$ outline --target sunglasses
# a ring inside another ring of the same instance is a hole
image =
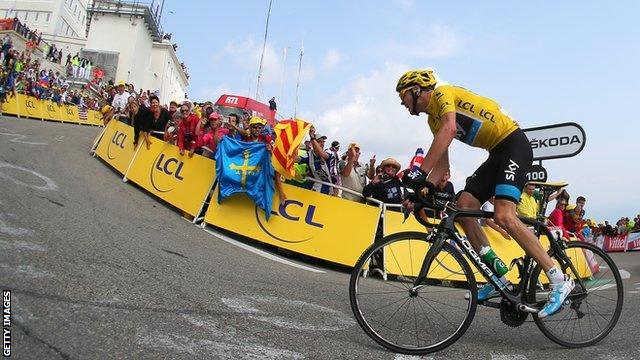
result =
[[[181,108],[181,112],[184,113],[188,113],[189,111],[190,110],[182,109]]]
[[[251,128],[256,129],[261,129],[265,126],[261,125],[252,125]]]

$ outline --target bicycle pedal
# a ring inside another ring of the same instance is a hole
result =
[[[484,306],[488,307],[495,308],[499,309],[501,307],[500,303],[497,303],[489,300],[485,300],[483,301],[478,301],[478,304]]]

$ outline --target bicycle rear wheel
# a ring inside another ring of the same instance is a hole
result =
[[[459,251],[447,242],[434,260],[420,289],[412,296],[409,290],[413,287],[413,283],[419,272],[426,254],[433,244],[427,234],[416,232],[404,232],[387,236],[367,249],[356,264],[351,275],[349,289],[351,308],[359,324],[366,333],[379,344],[395,352],[413,355],[420,355],[440,350],[454,343],[468,328],[475,314],[477,303],[477,292],[475,278],[468,263]],[[367,275],[372,266],[384,269],[387,280]],[[471,295],[469,300],[464,299],[467,292]]]
[[[568,297],[562,309],[554,315],[544,318],[539,318],[535,313],[533,317],[536,324],[546,337],[557,343],[566,347],[581,347],[593,345],[607,336],[617,323],[622,309],[624,294],[622,280],[616,265],[606,252],[588,243],[578,241],[568,242],[568,247],[565,252],[573,264],[575,271],[570,268],[561,269],[572,277],[576,283],[575,288]],[[532,302],[546,302],[549,293],[548,278],[538,265],[532,275],[529,292]],[[552,256],[554,263],[558,266],[557,256]],[[584,286],[579,285],[578,277]]]

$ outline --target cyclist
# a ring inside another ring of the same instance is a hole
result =
[[[403,180],[413,189],[434,200],[434,186],[449,168],[448,148],[454,138],[472,146],[487,149],[489,157],[467,180],[466,185],[457,202],[458,206],[465,209],[480,209],[481,205],[495,194],[495,222],[505,230],[546,272],[552,287],[547,304],[537,313],[540,318],[556,313],[574,286],[573,280],[567,276],[554,264],[533,233],[517,218],[516,209],[523,188],[526,182],[525,175],[532,163],[532,152],[528,139],[517,123],[508,116],[494,100],[478,95],[464,88],[438,83],[432,70],[412,70],[403,74],[398,81],[396,88],[402,104],[413,116],[425,112],[428,116],[428,126],[434,135],[434,139],[420,168],[405,172]],[[486,236],[475,218],[461,218],[459,221],[472,245],[481,256],[491,250]],[[498,291],[488,282],[478,293],[478,300],[482,301],[499,295]],[[506,284],[506,279],[502,276],[501,281]]]

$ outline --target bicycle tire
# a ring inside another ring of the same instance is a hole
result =
[[[352,272],[349,285],[350,304],[354,315],[359,325],[375,342],[392,351],[410,355],[421,355],[441,350],[451,345],[463,335],[470,325],[475,315],[477,304],[477,291],[475,279],[468,263],[461,253],[447,242],[434,261],[423,286],[416,297],[409,294],[413,280],[419,271],[427,249],[433,243],[426,234],[418,232],[403,232],[390,235],[373,244],[361,255]],[[374,256],[382,248],[385,252],[385,264],[390,276],[386,281],[364,276]],[[393,314],[382,324],[376,320],[376,311],[387,308]],[[415,327],[415,333],[405,332],[405,320],[411,309],[414,317],[407,325]],[[401,329],[393,329],[397,320],[396,314],[404,310]],[[432,277],[438,271],[451,274],[449,278],[439,279]],[[376,309],[380,302],[384,302],[383,296],[391,301]],[[423,335],[436,337],[432,344]],[[447,271],[443,266],[444,263],[457,271]],[[391,291],[373,292],[366,292],[372,289],[377,290],[382,289]],[[404,301],[394,312],[391,307]],[[460,310],[463,315],[450,314],[455,310]],[[463,295],[468,292],[472,295],[467,301]],[[434,325],[437,321],[443,321],[449,324]],[[409,344],[415,335],[416,344]],[[408,262],[409,272],[403,269]],[[437,297],[435,301],[429,298],[433,295]],[[451,327],[452,333],[445,333]],[[398,296],[407,298],[398,300]],[[400,333],[390,334],[396,330]],[[456,272],[463,274],[452,275]],[[370,311],[370,304],[374,310]]]
[[[585,287],[581,288],[578,282],[569,297],[573,299],[570,306],[565,306],[557,313],[547,318],[539,318],[537,314],[533,314],[534,321],[538,327],[547,338],[565,347],[574,348],[590,346],[600,341],[608,335],[615,326],[620,316],[624,299],[624,292],[621,276],[615,263],[607,253],[592,244],[578,241],[568,242],[565,252],[570,257],[576,272],[568,267],[564,273],[570,273],[574,281],[579,275],[582,279]],[[548,286],[540,288],[539,279],[542,269],[537,265],[532,274],[529,290],[529,294],[531,302],[541,301],[544,291],[548,291]],[[596,326],[600,328],[595,333],[589,329],[589,337],[582,339],[574,338],[578,333],[582,335],[586,332],[582,325],[587,326]],[[571,337],[558,333],[559,330],[570,330]],[[588,251],[592,253],[592,257],[588,255]],[[608,319],[604,315],[611,315]],[[545,274],[542,279],[547,279]]]

